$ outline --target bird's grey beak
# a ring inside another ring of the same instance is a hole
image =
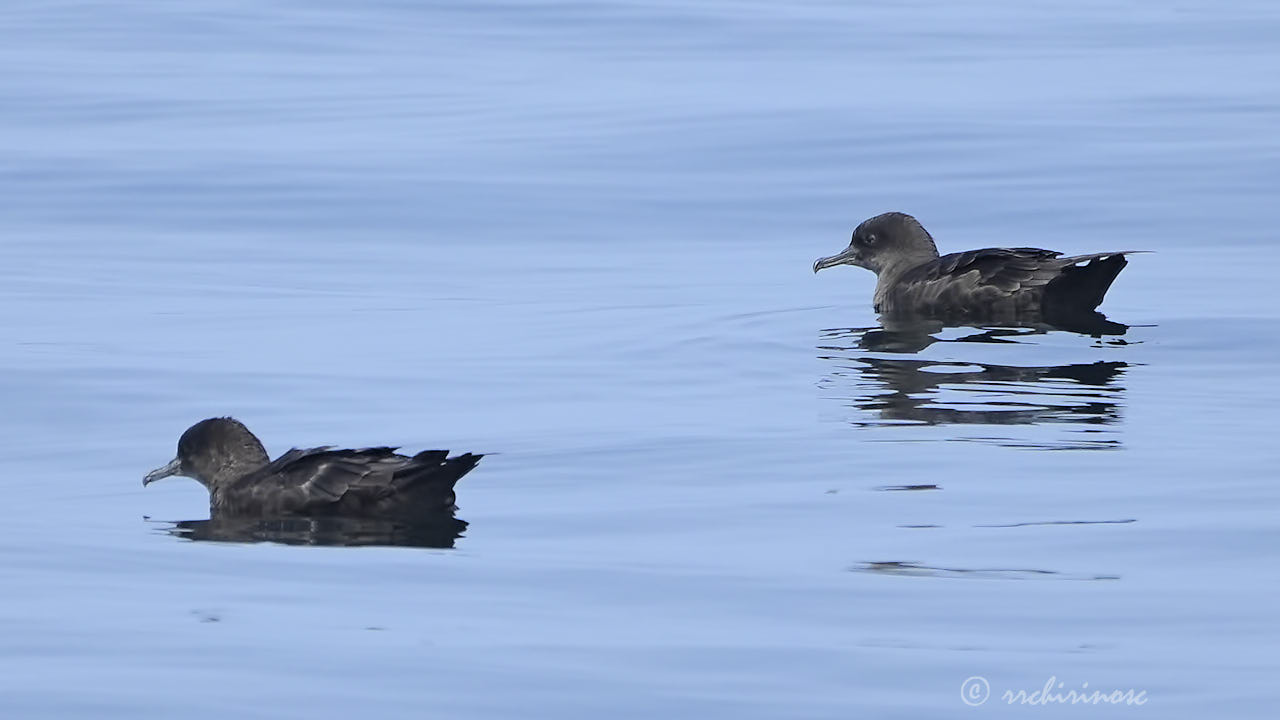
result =
[[[842,264],[856,264],[857,258],[857,249],[851,245],[843,251],[835,255],[829,257],[819,258],[814,264],[813,269],[815,273],[822,269]]]
[[[182,467],[181,460],[176,457],[171,461],[162,467],[156,469],[146,474],[143,480],[143,486],[160,479],[175,475],[180,474]]]

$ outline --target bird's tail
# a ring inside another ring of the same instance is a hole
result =
[[[1124,256],[1134,251],[1125,251],[1061,258],[1067,264],[1058,276],[1045,287],[1044,308],[1047,312],[1069,312],[1092,311],[1101,304],[1110,286],[1129,261]]]
[[[469,453],[447,458],[447,451],[431,450],[418,453],[402,468],[396,472],[394,483],[397,491],[411,505],[424,506],[439,505],[451,510],[455,499],[454,487],[459,479],[472,470],[484,455]]]

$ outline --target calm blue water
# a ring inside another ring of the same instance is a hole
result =
[[[1085,717],[1099,707],[1010,707],[1000,693],[1043,688],[1145,691],[1148,703],[1108,711],[1153,717],[1271,717],[1280,643],[1275,415],[1280,328],[1276,189],[1280,181],[1280,11],[1274,3],[775,3],[643,3],[15,2],[0,13],[0,379],[4,522],[0,537],[0,713],[7,717],[718,717],[751,718],[952,717],[961,713]],[[237,415],[277,454],[292,446],[392,444],[494,453],[459,484],[460,516],[471,525],[451,550],[198,543],[170,535],[175,522],[208,517],[206,492],[182,478],[141,489],[141,474],[171,458],[178,434],[199,418]],[[1059,332],[962,343],[977,330],[948,329],[914,353],[877,347],[871,273],[843,267],[812,276],[812,259],[841,250],[858,220],[892,208],[916,214],[946,250],[1030,244],[1072,252],[1139,249],[1102,309],[1132,327],[1120,342]],[[983,676],[992,695],[977,711],[961,702],[962,682]]]

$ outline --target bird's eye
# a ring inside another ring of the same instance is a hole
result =
[[[864,244],[868,246],[875,245],[877,241],[877,237],[874,233],[870,233],[865,236],[864,240]]]

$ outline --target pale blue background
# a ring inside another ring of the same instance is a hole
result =
[[[199,2],[8,2],[0,12],[0,442],[4,517],[0,538],[0,713],[7,717],[806,718],[1096,715],[1090,707],[964,707],[960,682],[982,674],[996,691],[1040,688],[1051,675],[1073,687],[1146,690],[1150,703],[1110,714],[1151,717],[1272,717],[1278,661],[1275,406],[1277,391],[1276,189],[1280,184],[1280,8],[1274,2],[615,2],[611,3]],[[184,427],[211,414],[236,414],[277,454],[292,445],[390,443],[496,453],[459,484],[460,515],[472,525],[455,550],[310,548],[182,542],[164,532],[171,521],[206,517],[204,490],[181,478],[141,489],[142,473],[168,460]],[[1119,345],[1061,333],[1004,345],[938,342],[914,358],[859,351],[857,329],[873,326],[870,273],[844,268],[811,275],[812,259],[841,249],[858,220],[892,208],[916,214],[946,250],[1030,244],[1072,252],[1141,248],[1103,306],[1113,319],[1137,325]],[[1109,381],[1089,386],[1050,369],[1105,361],[1123,364]],[[933,425],[883,405],[893,395],[924,408]],[[928,410],[1022,412],[1020,421]]]

